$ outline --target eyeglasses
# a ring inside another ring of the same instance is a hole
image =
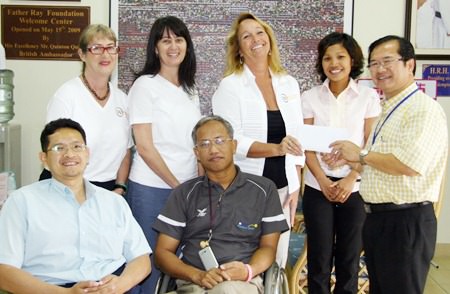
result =
[[[196,144],[196,147],[202,149],[206,150],[210,148],[214,145],[219,147],[223,146],[226,142],[231,141],[234,139],[228,138],[216,137],[218,138],[210,139],[206,139],[199,141],[200,142]]]
[[[87,48],[88,51],[95,55],[101,55],[106,51],[110,54],[118,54],[120,51],[120,47],[118,46],[106,46],[106,47],[94,45],[92,46]]]
[[[69,149],[74,152],[77,153],[81,152],[85,150],[87,146],[85,144],[81,143],[72,143],[67,145],[65,144],[57,144],[53,146],[49,149],[46,151],[53,151],[57,153],[66,153]]]
[[[381,66],[384,68],[388,68],[392,67],[395,62],[403,60],[403,58],[390,58],[386,59],[378,61],[372,61],[368,64],[368,68],[372,70],[373,69],[379,68]]]

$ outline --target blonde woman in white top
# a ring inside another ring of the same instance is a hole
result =
[[[304,163],[304,159],[300,144],[293,136],[302,123],[302,118],[299,86],[296,80],[285,72],[279,60],[279,54],[274,34],[269,25],[263,21],[249,13],[243,13],[234,21],[227,40],[227,67],[225,75],[213,97],[212,101],[213,113],[221,116],[228,120],[233,126],[238,144],[234,162],[245,172],[265,176],[274,181],[277,186],[284,213],[288,223],[292,225],[297,206],[300,183],[300,170]],[[286,264],[289,241],[289,231],[281,235],[278,245],[276,260],[283,268]]]

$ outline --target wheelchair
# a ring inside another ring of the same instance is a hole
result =
[[[264,294],[289,294],[288,283],[287,277],[284,269],[280,268],[278,264],[275,261],[263,274]],[[175,279],[173,279],[169,276],[163,273],[161,273],[156,289],[155,294],[161,294],[176,290],[176,286]]]

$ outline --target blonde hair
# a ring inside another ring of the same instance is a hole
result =
[[[256,21],[261,25],[269,37],[271,53],[268,56],[268,61],[269,67],[273,73],[278,74],[282,74],[286,72],[282,65],[280,61],[279,52],[276,40],[275,35],[272,29],[267,23],[250,13],[246,12],[247,13],[242,13],[236,18],[232,24],[230,31],[226,39],[226,45],[227,49],[226,54],[226,69],[224,75],[225,77],[234,73],[241,73],[243,70],[243,65],[240,61],[241,58],[239,54],[239,44],[238,33],[241,22],[247,19],[251,19]]]

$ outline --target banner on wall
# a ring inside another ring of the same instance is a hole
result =
[[[436,99],[438,95],[437,94],[437,81],[435,80],[419,79],[415,79],[416,83],[418,86],[420,90],[421,90],[426,94],[434,99]],[[376,87],[371,79],[358,79],[357,82],[368,87],[374,88],[380,96],[381,97],[383,97],[383,93],[382,90]]]
[[[233,22],[241,12],[250,12],[267,22],[273,28],[280,53],[281,63],[288,73],[298,81],[301,91],[308,90],[319,83],[315,69],[317,50],[317,45],[324,36],[332,32],[346,30],[351,35],[351,20],[353,5],[351,0],[320,1],[300,0],[293,1],[289,0],[259,1],[250,0],[234,1],[211,0],[207,1],[183,1],[111,0],[111,20],[114,22],[116,10],[118,22],[117,26],[121,49],[118,70],[118,87],[127,92],[135,78],[135,73],[140,71],[144,67],[148,37],[150,29],[156,19],[169,14],[178,17],[185,22],[191,34],[197,56],[197,62],[196,83],[199,94],[202,113],[211,113],[211,99],[221,80],[225,71],[226,49],[225,41]],[[351,19],[345,23],[344,14]]]
[[[437,81],[437,96],[450,96],[450,65],[434,64],[433,65],[427,64],[422,65],[422,77],[427,80],[433,80]]]

